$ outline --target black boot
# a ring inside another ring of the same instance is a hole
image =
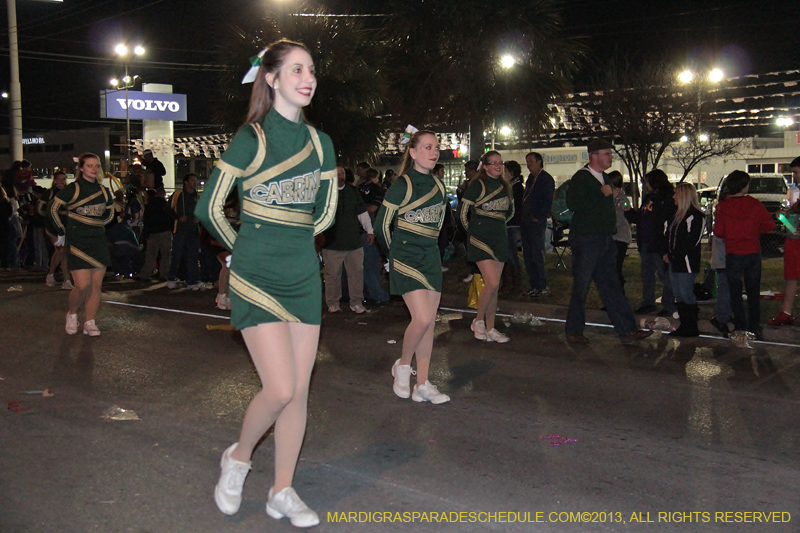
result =
[[[682,337],[695,337],[699,335],[699,332],[697,326],[697,304],[688,304],[681,302],[676,302],[676,306],[680,317],[680,325],[674,332],[670,333],[671,336]]]
[[[691,337],[696,337],[700,335],[698,327],[698,321],[699,309],[697,304],[687,304],[687,309],[689,312],[689,322],[687,325],[686,336]]]

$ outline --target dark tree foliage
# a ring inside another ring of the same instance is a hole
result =
[[[340,163],[350,165],[361,160],[373,159],[377,156],[378,143],[385,130],[382,72],[378,42],[374,39],[374,32],[367,30],[357,18],[303,17],[282,15],[280,26],[272,19],[254,20],[251,27],[238,26],[230,27],[220,47],[223,62],[231,67],[220,79],[221,93],[218,101],[214,102],[215,121],[224,124],[229,131],[236,131],[243,123],[248,106],[252,84],[241,85],[241,80],[249,67],[249,58],[268,45],[281,37],[301,42],[309,48],[316,67],[318,87],[311,104],[305,111],[307,120],[332,138]],[[298,10],[305,13],[325,14],[324,8]]]
[[[394,0],[389,4],[393,17],[388,33],[389,105],[394,117],[401,122],[446,131],[470,131],[472,139],[470,153],[477,158],[484,150],[484,130],[494,123],[510,123],[522,133],[542,131],[548,122],[548,105],[569,89],[571,77],[584,50],[576,36],[569,35],[560,15],[561,2],[554,0]],[[517,62],[510,68],[504,68],[499,61],[506,54],[513,56]]]
[[[697,164],[708,159],[735,155],[746,148],[748,143],[742,139],[725,139],[720,134],[720,124],[709,102],[702,101],[702,87],[685,87],[678,83],[675,69],[663,63],[636,65],[624,60],[616,60],[608,64],[604,75],[596,84],[596,91],[586,94],[581,101],[576,98],[568,110],[571,122],[587,136],[599,136],[615,143],[618,156],[622,159],[633,179],[640,183],[649,171],[658,167],[664,155],[671,155],[684,170],[681,182]],[[638,199],[638,188],[634,187],[634,204]]]

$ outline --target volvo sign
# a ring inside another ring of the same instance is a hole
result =
[[[128,91],[126,96],[125,90],[106,90],[102,101],[101,118],[162,120],[167,121],[187,121],[186,104],[186,95],[181,94]]]

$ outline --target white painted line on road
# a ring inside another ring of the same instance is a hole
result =
[[[752,340],[747,342],[775,346],[779,346],[793,348],[800,348],[800,344],[794,344],[777,342]],[[476,313],[476,310],[472,309],[464,309],[444,307],[439,308],[447,311],[467,313]],[[733,341],[723,337],[711,335],[701,335],[698,337],[702,338],[713,339],[723,341]],[[565,323],[567,320],[562,319],[539,317],[535,317],[540,320],[561,323]],[[596,323],[586,323],[585,326],[590,326],[608,328],[613,328],[613,325]],[[502,313],[496,313],[496,316],[512,318],[513,315]]]
[[[196,316],[200,316],[219,319],[230,320],[229,316],[216,315],[186,311],[182,310],[165,308],[132,304],[108,300],[104,300],[104,303],[123,306],[169,312]]]

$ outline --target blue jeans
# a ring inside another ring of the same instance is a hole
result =
[[[642,281],[642,287],[643,299],[641,305],[655,305],[656,274],[662,282],[663,288],[661,303],[662,307],[669,312],[673,312],[677,309],[674,304],[674,297],[669,272],[669,264],[664,262],[661,254],[658,253],[648,252],[646,244],[642,244],[640,250],[641,263],[640,270]]]
[[[520,242],[521,228],[518,226],[507,227],[508,245],[508,249],[509,255],[506,264],[516,267],[520,266],[519,265],[518,247]]]
[[[390,300],[390,296],[384,287],[381,282],[381,273],[382,265],[380,261],[380,250],[376,241],[371,247],[366,243],[366,234],[361,235],[363,245],[364,255],[363,269],[364,285],[364,297],[375,302],[385,303]],[[352,306],[361,302],[351,302]]]
[[[717,289],[715,312],[716,318],[720,321],[725,323],[730,321],[732,315],[730,294],[727,276],[726,269],[715,269],[716,277],[716,291]]]
[[[523,257],[531,289],[543,290],[547,288],[544,253],[544,237],[547,225],[547,220],[539,220],[535,222],[531,221],[523,221],[520,227],[523,251]]]
[[[744,330],[755,333],[761,331],[760,320],[760,292],[761,266],[761,253],[744,255],[730,254],[726,255],[726,271],[728,284],[730,292],[731,307],[733,312],[733,322],[736,330]],[[748,300],[748,315],[746,320],[745,318],[742,294],[742,279],[744,279],[744,287]]]
[[[694,293],[694,286],[696,277],[696,273],[688,273],[678,272],[678,273],[670,271],[670,277],[676,301],[679,302],[693,305],[697,303],[696,297]]]
[[[199,265],[198,265],[200,245],[199,234],[186,234],[174,233],[172,241],[172,253],[168,278],[169,281],[175,281],[177,275],[177,271],[184,258],[186,258],[187,266],[187,284],[191,285],[196,284],[199,280]]]
[[[616,268],[617,246],[610,235],[590,236],[570,235],[570,242],[572,253],[573,287],[566,322],[566,334],[582,333],[585,326],[585,301],[592,281],[594,281],[612,324],[620,338],[628,336],[637,329],[634,315],[623,292]]]

